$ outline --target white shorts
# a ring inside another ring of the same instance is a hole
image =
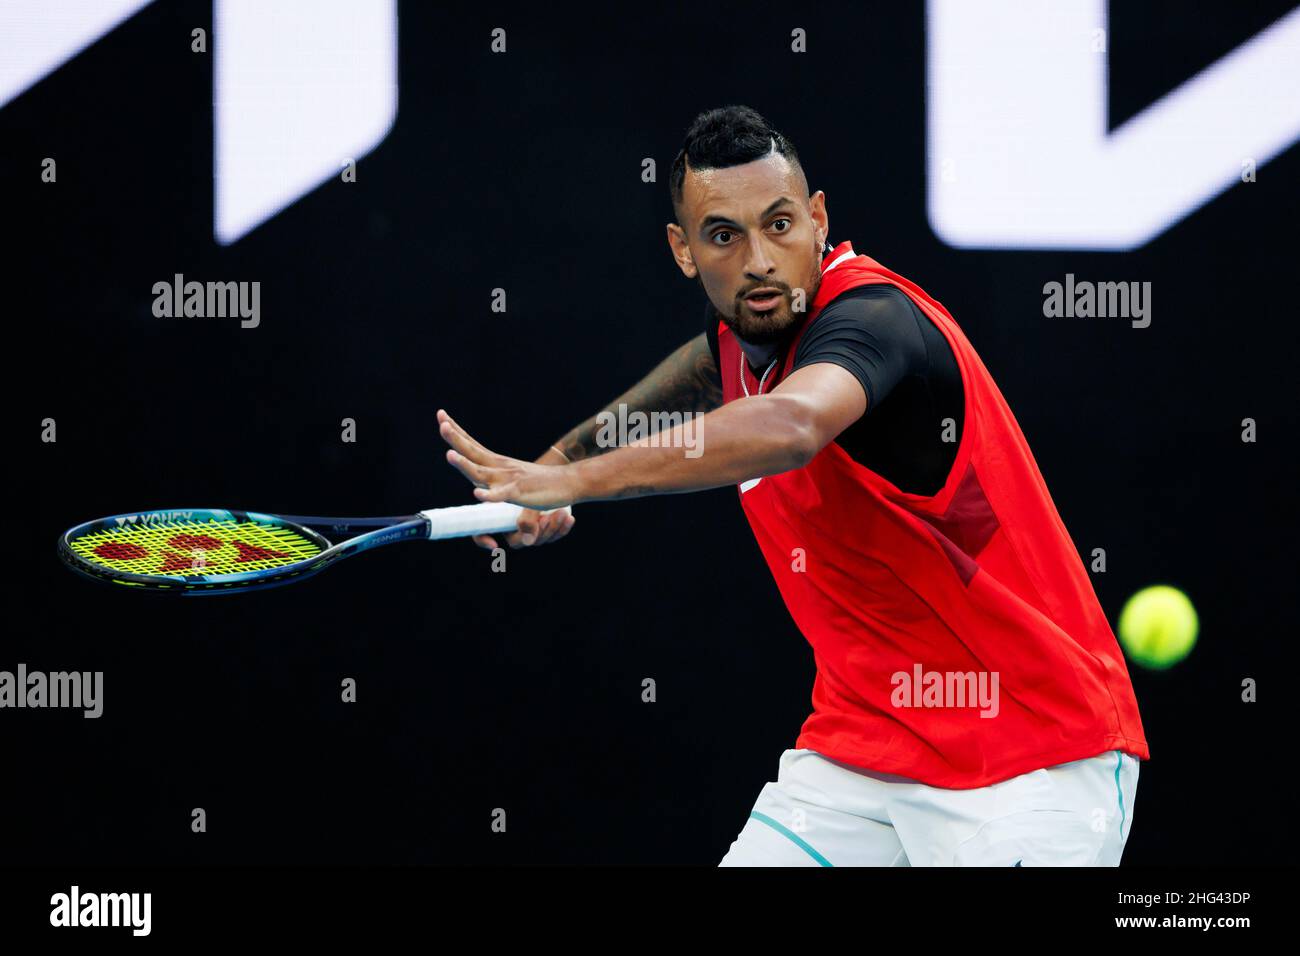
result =
[[[783,751],[776,781],[765,784],[748,819],[719,866],[1118,866],[1132,822],[1139,760],[1117,750],[1020,775],[986,787],[962,790],[933,787],[840,763],[808,749]]]

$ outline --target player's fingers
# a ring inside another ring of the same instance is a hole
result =
[[[552,540],[559,540],[568,534],[573,528],[576,519],[571,513],[557,512],[554,516],[557,520],[557,529]]]
[[[554,515],[537,512],[537,532],[534,544],[539,546],[548,542],[553,534],[555,524],[553,520]]]
[[[539,531],[535,545],[540,546],[559,539],[566,533],[565,519],[569,516],[562,511],[558,510],[548,513],[541,513],[539,519]]]
[[[520,541],[523,546],[531,546],[537,543],[542,515],[534,510],[526,509],[520,513],[517,523]]]
[[[489,550],[495,550],[498,546],[496,539],[489,535],[477,535],[472,537],[473,543],[479,547]]]
[[[447,421],[452,431],[468,450],[467,453],[476,460],[482,463],[498,465],[504,460],[503,456],[493,452],[471,436],[468,432],[453,419],[448,416]]]
[[[487,457],[484,449],[465,432],[449,420],[440,423],[439,434],[454,450],[479,462]]]
[[[497,469],[478,464],[453,449],[449,449],[446,456],[448,462],[478,488],[483,488],[489,485]]]
[[[539,544],[549,543],[563,537],[566,514],[562,511],[556,511],[542,516],[545,524],[542,534],[539,538]]]
[[[519,503],[512,500],[519,492],[515,481],[491,486],[478,486],[474,488],[472,493],[479,502],[498,502],[507,501],[513,503]],[[494,471],[492,468],[486,471]]]
[[[475,473],[479,466],[453,449],[449,449],[445,456],[448,463],[457,470],[473,484],[480,487],[482,483]]]
[[[455,450],[477,462],[488,464],[494,463],[500,457],[483,446],[475,440],[448,416],[441,421],[439,427],[439,433]]]
[[[539,536],[538,544],[545,544],[558,539],[565,533],[565,521],[568,516],[562,511],[556,511],[542,516],[543,528]]]

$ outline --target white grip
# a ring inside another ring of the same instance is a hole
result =
[[[419,512],[420,516],[428,520],[430,524],[429,539],[433,540],[503,532],[516,530],[518,518],[524,508],[507,502],[488,502],[461,506],[433,509]],[[548,514],[555,510],[561,510],[571,515],[571,505],[543,513]]]

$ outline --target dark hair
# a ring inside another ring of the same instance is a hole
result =
[[[675,213],[682,200],[684,182],[689,158],[689,168],[696,170],[726,168],[751,162],[769,155],[773,150],[783,156],[793,165],[802,169],[797,153],[793,145],[755,110],[744,105],[734,105],[704,111],[696,117],[687,131],[681,148],[674,161],[670,176],[670,191]]]

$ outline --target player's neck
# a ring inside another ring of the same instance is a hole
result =
[[[750,344],[736,335],[736,340],[747,360],[751,369],[759,373],[766,369],[776,354],[781,350],[783,343]]]
[[[799,321],[783,335],[779,341],[772,343],[751,343],[742,338],[731,324],[724,319],[710,303],[708,307],[714,321],[722,321],[730,330],[752,370],[759,376],[765,370],[775,356],[781,354],[803,324]]]

